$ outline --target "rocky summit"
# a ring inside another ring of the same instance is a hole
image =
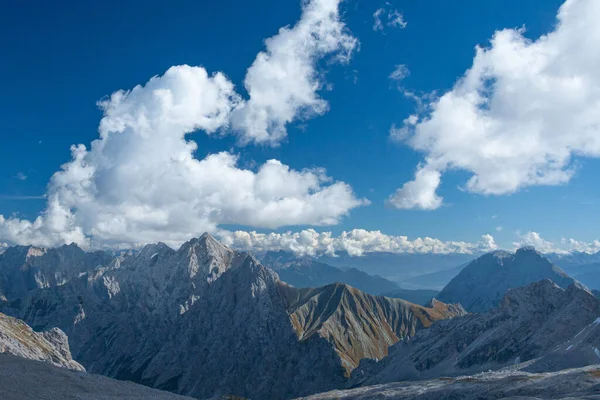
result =
[[[437,299],[445,302],[460,303],[468,312],[486,312],[499,305],[508,289],[515,288],[545,279],[549,279],[564,289],[574,283],[579,283],[569,276],[562,270],[532,248],[522,248],[513,253],[502,251],[497,251],[483,255],[470,263],[454,278],[448,283],[438,295]]]
[[[24,296],[8,300],[1,306],[4,312],[22,318],[38,331],[57,325],[67,333],[74,356],[91,372],[200,398],[208,398],[231,395],[257,399],[270,398],[289,398],[345,387],[352,371],[365,358],[380,359],[386,356],[389,347],[400,340],[410,338],[435,321],[465,314],[461,307],[436,302],[430,307],[419,306],[403,300],[372,296],[346,285],[334,284],[316,289],[299,289],[282,282],[274,271],[264,266],[250,255],[233,251],[206,234],[184,244],[176,251],[161,243],[150,245],[135,253],[121,255],[102,266],[89,265],[89,269],[61,284],[29,290]]]

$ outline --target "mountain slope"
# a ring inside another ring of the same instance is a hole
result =
[[[527,285],[545,279],[550,279],[559,286],[565,288],[572,284],[576,281],[533,249],[527,248],[522,248],[513,253],[498,251],[487,254],[470,263],[438,294],[437,299],[444,302],[459,303],[469,312],[485,312],[497,306],[509,289]]]
[[[363,358],[380,359],[387,355],[387,348],[402,339],[411,337],[420,329],[427,328],[435,321],[464,314],[463,308],[437,302],[433,307],[427,308],[399,299],[371,296],[347,285],[335,284],[321,288],[300,290],[286,290],[292,323],[300,340],[306,340],[315,335],[325,338],[333,344],[348,374],[354,369]]]
[[[39,333],[34,332],[29,326],[22,321],[5,315],[0,313],[0,353],[9,354],[32,360],[42,361],[57,366],[75,370],[84,371],[83,367],[72,359],[66,335],[59,329],[56,328],[45,332]]]
[[[429,329],[418,332],[411,340],[399,343],[389,349],[389,356],[378,362],[363,361],[353,373],[353,384],[369,385],[411,379],[423,379],[444,376],[453,376],[497,369],[537,359],[548,354],[562,344],[574,338],[600,316],[600,300],[584,289],[574,284],[564,290],[547,279],[527,286],[511,290],[507,293],[499,307],[486,314],[471,314],[450,320],[437,322]]]
[[[183,400],[193,400],[190,398],[152,389],[129,382],[123,382],[96,375],[87,374],[56,367],[48,364],[0,353],[0,398],[4,400],[21,400],[25,399],[48,400]]]
[[[438,304],[432,310],[403,301],[374,297],[342,285],[336,285],[316,290],[294,288],[281,281],[275,272],[261,264],[252,256],[232,251],[207,234],[186,243],[176,252],[163,244],[149,245],[137,253],[116,258],[113,262],[57,287],[34,290],[25,297],[6,304],[3,309],[24,319],[37,329],[58,325],[69,334],[73,354],[91,372],[140,383],[153,387],[202,398],[232,395],[254,398],[288,398],[345,386],[351,369],[355,367],[361,357],[380,357],[386,354],[388,346],[428,325],[431,321],[461,314],[461,309]],[[363,349],[356,351],[352,345],[357,337],[368,338]]]

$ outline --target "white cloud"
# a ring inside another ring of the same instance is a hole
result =
[[[425,210],[431,210],[439,208],[442,204],[442,198],[437,195],[436,191],[440,183],[441,173],[437,170],[428,166],[419,166],[414,180],[407,183],[401,188],[396,191],[388,200],[388,204],[400,209],[412,209],[417,208]]]
[[[258,54],[252,66],[248,69],[244,84],[249,95],[249,100],[239,105],[233,114],[232,123],[233,127],[240,135],[241,143],[255,142],[259,143],[276,144],[287,135],[286,125],[295,120],[325,113],[329,104],[318,95],[324,84],[316,66],[319,60],[329,55],[342,62],[348,61],[358,42],[348,31],[344,23],[340,20],[339,9],[340,0],[313,0],[304,3],[302,17],[294,27],[282,27],[277,35],[266,40],[266,51]]]
[[[236,155],[224,152],[209,155],[200,160],[193,158],[198,144],[185,138],[186,134],[199,129],[212,133],[226,125],[230,111],[239,101],[231,83],[220,72],[210,77],[202,67],[179,66],[170,68],[163,76],[153,78],[144,86],[138,86],[129,92],[119,91],[100,104],[104,114],[99,127],[100,138],[94,141],[89,149],[82,145],[71,147],[72,160],[51,178],[47,195],[47,209],[34,222],[0,216],[0,238],[12,243],[48,246],[72,242],[93,247],[164,241],[175,246],[193,236],[206,231],[216,231],[219,224],[237,224],[269,228],[298,224],[325,225],[335,224],[353,208],[367,203],[355,197],[350,187],[342,182],[334,182],[320,169],[296,171],[276,160],[269,160],[255,171],[238,168]]]
[[[406,65],[402,64],[398,64],[389,76],[390,79],[398,82],[403,80],[410,75],[410,71]]]
[[[0,239],[13,243],[47,246],[74,242],[87,247],[126,246],[149,242],[164,241],[174,246],[204,231],[216,232],[221,224],[236,224],[267,228],[295,225],[334,225],[352,209],[369,202],[356,197],[348,184],[333,181],[323,169],[292,170],[277,160],[270,160],[255,170],[238,168],[238,156],[225,152],[209,154],[202,159],[196,159],[197,143],[186,139],[186,134],[199,130],[208,134],[225,133],[232,128],[244,144],[251,142],[275,144],[286,135],[286,124],[296,119],[324,113],[328,104],[317,95],[323,83],[315,65],[327,55],[338,61],[347,61],[358,43],[339,18],[339,0],[314,0],[303,2],[302,18],[294,27],[284,27],[274,36],[266,40],[266,51],[258,54],[244,79],[249,99],[243,99],[225,75],[219,72],[210,76],[203,67],[176,66],[129,91],[120,90],[99,104],[104,114],[99,127],[99,138],[88,148],[81,144],[71,148],[72,160],[51,178],[46,196],[48,208],[34,221],[0,215]]]
[[[18,172],[15,177],[20,180],[24,180],[23,181],[27,179],[28,177],[27,175],[22,172]]]
[[[390,7],[390,3],[386,3],[386,7],[383,7],[376,10],[373,15],[374,20],[373,31],[384,31],[386,26],[394,28],[406,28],[407,24],[402,13],[394,9],[385,10]]]
[[[501,232],[503,229],[503,227],[501,226],[496,226],[496,230],[497,232]]]
[[[514,246],[518,248],[527,246],[534,247],[538,251],[544,253],[560,252],[552,242],[545,240],[541,237],[539,233],[535,232],[527,232],[521,236],[519,241],[513,243]]]
[[[438,254],[459,253],[467,254],[490,251],[498,248],[491,235],[483,235],[479,243],[474,243],[455,241],[443,241],[429,237],[410,240],[405,236],[392,236],[386,235],[379,231],[369,231],[358,229],[342,233],[336,237],[330,232],[317,232],[311,228],[300,232],[274,233],[263,234],[255,232],[236,231],[232,232],[222,232],[218,235],[224,243],[236,249],[257,251],[278,250],[291,251],[302,255],[333,254],[340,251],[345,251],[354,256],[359,256],[366,252],[421,253],[434,253]]]
[[[580,241],[573,239],[565,239],[563,238],[561,242],[571,251],[582,252],[591,254],[596,253],[600,251],[600,240],[594,240],[590,242],[586,242]]]
[[[596,22],[600,11],[600,3],[596,0],[566,0],[558,14],[559,23],[554,31],[534,41],[527,39],[522,30],[509,29],[496,32],[489,48],[477,48],[472,66],[450,91],[427,105],[431,111],[424,114],[416,124],[408,124],[404,127],[413,134],[405,141],[414,149],[425,154],[425,164],[418,169],[415,181],[408,183],[394,195],[393,205],[430,209],[439,207],[443,201],[436,193],[440,180],[436,177],[451,169],[464,170],[473,174],[464,187],[467,191],[488,195],[500,195],[512,193],[529,186],[565,184],[575,173],[574,156],[600,157],[600,54],[597,50],[600,46],[600,25]]]
[[[594,240],[590,242],[585,242],[572,239],[563,238],[559,244],[543,239],[538,232],[528,232],[522,235],[521,234],[519,241],[513,242],[513,245],[517,248],[527,246],[531,246],[542,253],[552,253],[565,254],[573,252],[595,253],[600,251],[600,240]]]

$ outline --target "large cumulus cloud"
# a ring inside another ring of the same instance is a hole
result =
[[[119,90],[99,104],[104,114],[99,126],[99,138],[88,147],[82,144],[71,146],[72,159],[53,175],[48,187],[46,209],[33,221],[0,215],[0,240],[12,243],[48,246],[73,242],[90,247],[117,247],[162,240],[174,246],[204,231],[217,231],[220,224],[234,224],[268,228],[290,225],[330,225],[336,223],[352,209],[368,202],[356,197],[348,183],[334,181],[320,168],[294,170],[277,160],[270,160],[255,169],[244,169],[238,166],[238,155],[227,151],[207,155],[186,135],[197,130],[210,134],[236,133],[244,145],[251,142],[276,144],[286,136],[285,126],[296,119],[326,112],[327,103],[317,95],[322,86],[322,78],[317,69],[318,60],[328,56],[341,61],[348,60],[356,43],[339,17],[339,0],[314,0],[303,2],[302,18],[295,26],[282,28],[278,34],[266,41],[267,51],[259,53],[244,81],[250,98],[245,99],[236,92],[234,85],[223,73],[208,73],[204,68],[184,65],[176,66],[129,91]]]
[[[600,2],[596,0],[567,0],[558,11],[558,24],[552,32],[533,41],[526,37],[524,30],[508,29],[496,32],[488,48],[477,47],[472,66],[456,84],[453,89],[427,105],[427,113],[406,119],[404,129],[393,131],[405,133],[401,137],[411,147],[424,154],[424,162],[418,166],[414,180],[406,184],[390,197],[390,203],[399,208],[435,209],[441,206],[442,199],[437,192],[444,172],[455,169],[467,171],[472,174],[464,186],[467,191],[488,195],[509,194],[532,185],[556,185],[568,182],[576,172],[575,157],[600,157],[600,37],[600,24],[596,21],[600,11]]]

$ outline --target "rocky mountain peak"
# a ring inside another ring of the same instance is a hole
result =
[[[28,249],[26,255],[26,261],[28,261],[32,258],[36,257],[40,257],[44,255],[47,251],[46,249],[30,246],[28,246]]]
[[[157,242],[159,243],[148,244],[140,251],[138,255],[142,257],[152,259],[158,256],[163,256],[167,254],[171,254],[175,252],[174,250],[169,247],[169,246],[162,242]]]
[[[183,244],[177,252],[178,256],[184,259],[187,265],[187,271],[190,278],[193,278],[200,273],[205,276],[208,282],[211,282],[218,278],[221,274],[227,270],[235,253],[234,251],[223,245],[208,233],[205,233],[198,238],[194,238]]]
[[[576,281],[532,248],[522,248],[513,253],[501,251],[492,252],[482,256],[467,265],[438,295],[438,299],[447,303],[461,303],[468,312],[481,312],[488,311],[500,304],[504,296],[509,289],[513,289],[546,279],[549,279],[562,288],[566,288]]]

